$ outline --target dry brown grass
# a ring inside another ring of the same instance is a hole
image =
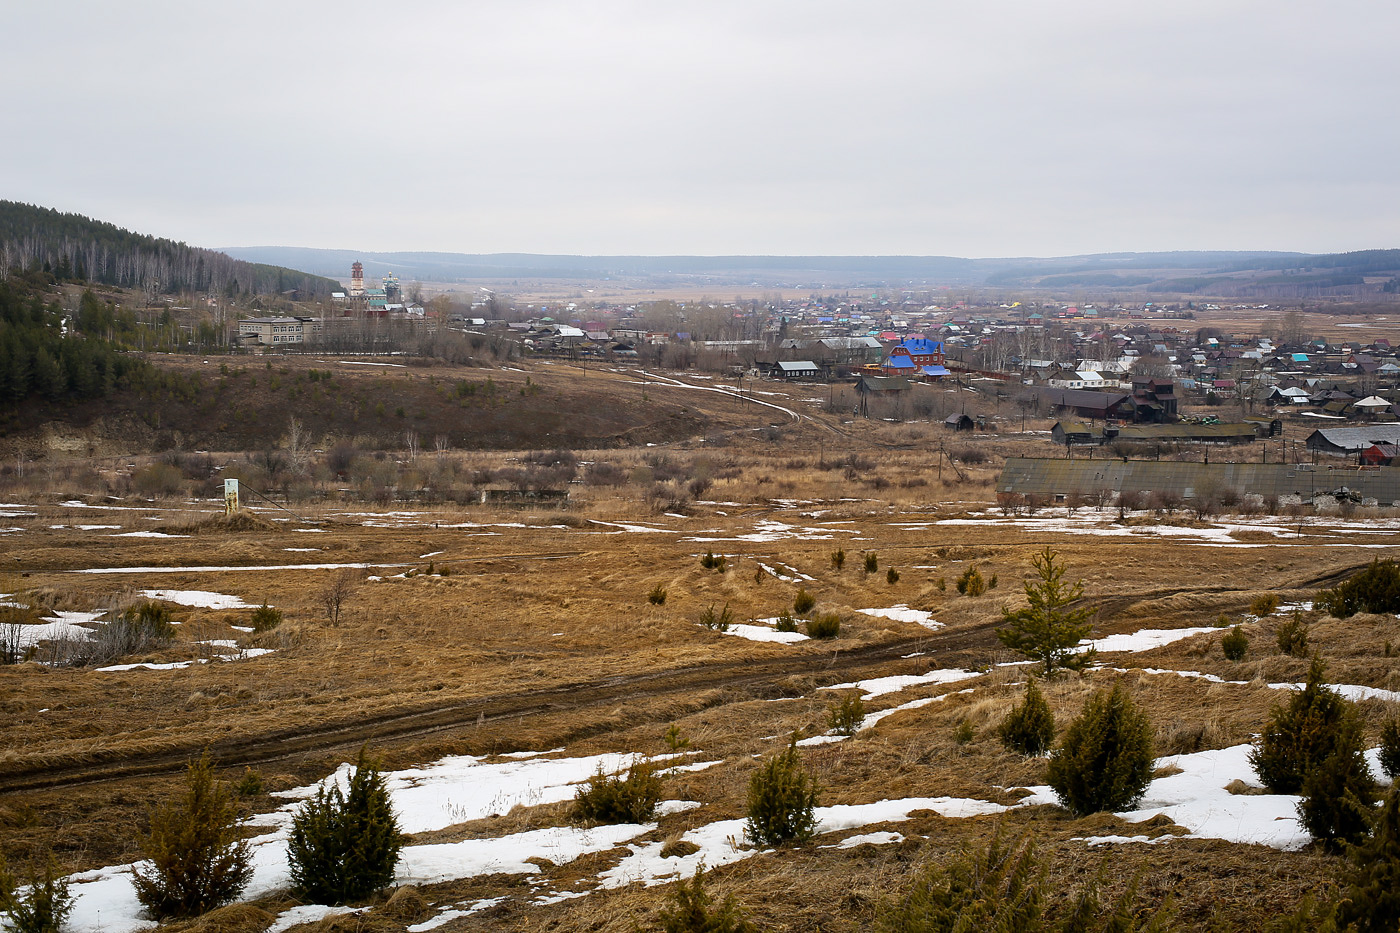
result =
[[[1113,541],[983,525],[928,524],[987,508],[996,464],[972,466],[964,483],[925,450],[869,447],[869,442],[921,442],[918,426],[841,426],[860,439],[796,431],[786,442],[736,441],[732,447],[677,446],[666,455],[713,470],[709,504],[689,504],[685,518],[659,516],[638,485],[577,487],[567,510],[433,506],[411,521],[383,515],[384,528],[345,513],[378,510],[327,503],[305,510],[325,531],[305,534],[294,522],[212,520],[210,503],[143,504],[131,513],[58,507],[60,482],[38,499],[24,533],[8,538],[1,587],[49,611],[121,606],[147,588],[211,590],[282,608],[287,620],[271,633],[241,634],[252,610],[179,609],[181,637],[152,660],[189,659],[208,652],[194,642],[218,637],[276,651],[261,659],[109,674],[26,665],[0,669],[0,773],[173,752],[184,756],[234,736],[261,736],[643,674],[664,675],[707,664],[808,657],[827,665],[760,683],[717,683],[682,695],[639,686],[627,699],[597,707],[561,705],[550,715],[494,719],[400,740],[379,749],[391,768],[439,757],[567,746],[569,754],[666,750],[661,736],[673,721],[713,769],[670,777],[666,796],[702,801],[705,808],[664,818],[655,838],[676,838],[687,828],[739,815],[755,756],[773,753],[796,731],[824,732],[828,686],[846,678],[836,665],[855,648],[909,638],[929,653],[888,664],[879,673],[918,673],[932,666],[987,666],[1014,659],[993,637],[1001,606],[1017,599],[1033,552],[1051,542],[1103,609],[1094,634],[1213,624],[1222,613],[1238,617],[1261,592],[1307,599],[1300,581],[1356,560],[1309,538],[1280,557],[1262,549],[1197,548],[1154,538]],[[804,751],[829,803],[861,803],[901,796],[972,796],[1012,803],[1016,787],[1042,783],[1044,762],[1006,753],[992,730],[1020,695],[1025,668],[995,667],[979,679],[868,700],[872,712],[928,695],[947,699],[891,716],[848,741]],[[1265,685],[1303,680],[1308,662],[1278,653],[1272,619],[1244,624],[1251,651],[1239,665],[1224,660],[1215,632],[1133,656],[1103,656],[1108,666],[1196,671],[1246,683],[1218,684],[1166,674],[1102,672],[1042,684],[1062,729],[1095,688],[1123,675],[1156,727],[1159,753],[1185,752],[1246,742],[1282,695]],[[925,817],[886,826],[905,835],[905,843],[846,851],[813,848],[752,859],[716,872],[712,892],[737,891],[759,921],[787,930],[864,929],[917,869],[991,833],[995,821]],[[1176,890],[1186,929],[1251,929],[1251,918],[1285,908],[1327,873],[1316,857],[1180,839],[1164,846],[1117,848],[1113,886],[1144,868],[1146,895]],[[0,796],[0,850],[18,863],[49,840],[67,869],[95,868],[134,857],[131,828],[179,779],[174,775]],[[419,894],[436,905],[505,895],[505,903],[443,929],[630,930],[635,919],[654,916],[663,892],[627,890],[546,907],[528,907],[529,884],[517,877],[489,877],[426,887]],[[759,561],[806,574],[820,610],[843,614],[842,637],[828,644],[764,645],[700,629],[694,621],[706,604],[729,604],[737,620],[772,616],[791,603],[798,585],[754,574]],[[1314,618],[1309,636],[1337,681],[1400,690],[1400,677],[1384,646],[1400,644],[1400,620],[1360,616],[1346,623]],[[385,564],[347,600],[341,626],[329,628],[315,596],[332,571],[306,570],[90,575],[70,571],[93,567],[333,563]],[[1032,829],[1051,862],[1052,879],[1070,884],[1098,866],[1073,837],[1126,828],[1110,816],[1075,821],[1053,808],[1033,808],[1003,818],[1011,830]],[[560,823],[568,805],[556,803],[444,829],[416,841],[492,836]],[[284,788],[318,780],[345,755],[328,747],[262,766],[268,786]],[[618,857],[605,853],[544,871],[554,890],[571,889]],[[936,632],[856,612],[897,602],[929,610],[944,627]],[[179,530],[179,539],[119,538],[72,528],[79,523]],[[952,582],[972,564],[1001,585],[978,599],[959,597]],[[763,520],[823,531],[820,539],[750,540]],[[645,465],[648,450],[582,452],[633,471]],[[852,453],[873,461],[853,479],[821,464]],[[459,454],[462,469],[497,469],[510,454]],[[669,534],[627,533],[595,521],[664,523]],[[700,568],[698,557],[710,548],[731,558],[724,575]],[[181,929],[243,929],[247,911]],[[366,924],[402,930],[382,903]],[[861,573],[862,550],[880,554],[880,574]],[[1369,702],[1362,711],[1373,730],[1389,710]],[[659,582],[669,591],[665,606],[651,606],[645,596]],[[962,721],[973,726],[973,741],[961,745],[953,734]],[[829,555],[840,546],[848,553],[844,570],[833,570]],[[874,490],[865,473],[879,472],[889,485]],[[274,898],[253,908],[273,912],[286,905]],[[884,578],[890,565],[902,574],[893,587]]]

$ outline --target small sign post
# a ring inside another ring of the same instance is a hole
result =
[[[235,478],[229,478],[224,480],[224,494],[225,510],[226,516],[233,516],[239,509],[239,481]]]

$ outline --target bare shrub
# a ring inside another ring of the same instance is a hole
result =
[[[325,610],[329,624],[333,626],[339,625],[343,605],[351,596],[361,581],[360,571],[351,568],[347,568],[334,574],[331,580],[319,595],[319,601]]]

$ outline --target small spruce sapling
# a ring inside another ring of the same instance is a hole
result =
[[[1006,627],[997,630],[997,636],[1006,646],[1042,663],[1044,676],[1052,676],[1058,667],[1080,669],[1092,660],[1095,651],[1077,651],[1077,645],[1090,633],[1095,607],[1074,605],[1083,595],[1082,580],[1069,584],[1064,579],[1066,568],[1049,546],[1031,559],[1037,578],[1024,584],[1027,607],[1014,611],[1004,607],[1002,611]]]
[[[846,692],[828,707],[828,724],[832,731],[842,736],[852,736],[857,732],[865,717],[865,712],[862,695],[859,690]]]
[[[187,766],[185,794],[156,808],[150,816],[150,831],[140,839],[140,846],[147,860],[132,869],[132,880],[138,900],[157,918],[196,916],[235,899],[252,878],[251,848],[238,831],[239,810],[228,785],[215,779],[213,763],[207,752]]]
[[[643,823],[653,819],[662,791],[662,781],[654,764],[638,758],[632,762],[625,774],[607,774],[601,767],[576,794],[574,812],[575,819],[585,822],[613,824],[626,823]]]
[[[723,901],[715,903],[713,897],[704,890],[704,864],[697,866],[693,878],[688,882],[682,879],[677,882],[658,918],[660,933],[758,933],[758,927],[748,920],[733,894],[727,895]]]
[[[964,596],[975,597],[982,595],[987,589],[987,585],[979,570],[975,566],[967,568],[956,582],[957,591]]]
[[[699,624],[709,629],[726,633],[733,623],[734,619],[727,602],[720,613],[716,614],[712,603],[700,616]]]
[[[1055,727],[1054,716],[1034,678],[1028,681],[1023,699],[1019,704],[1015,705],[999,725],[997,731],[1002,744],[1009,750],[1028,756],[1038,756],[1044,754],[1053,744]]]
[[[43,871],[31,871],[26,889],[20,891],[17,879],[10,874],[2,858],[0,858],[0,910],[8,919],[5,928],[16,933],[59,933],[74,907],[74,898],[70,893],[68,879],[62,875],[51,852],[45,858]]]
[[[804,841],[815,834],[816,820],[815,812],[819,791],[815,781],[802,766],[794,736],[786,750],[766,760],[750,778],[746,810],[746,835],[755,845],[773,847]]]
[[[1237,624],[1221,638],[1221,646],[1224,657],[1233,662],[1241,661],[1246,657],[1249,645],[1249,638]]]
[[[1264,785],[1277,794],[1295,794],[1301,791],[1307,774],[1340,747],[1348,747],[1360,741],[1360,722],[1354,705],[1329,688],[1324,678],[1325,664],[1316,657],[1311,663],[1307,681],[1301,691],[1293,692],[1285,704],[1275,704],[1249,759]]]
[[[1047,781],[1063,805],[1079,816],[1104,811],[1128,810],[1143,795],[1151,780],[1153,761],[1152,729],[1148,720],[1136,707],[1129,692],[1118,682],[1109,690],[1100,690],[1091,696],[1080,716],[1071,723],[1051,757],[1047,772]]]
[[[671,723],[663,738],[668,748],[673,752],[678,752],[688,747],[690,743],[689,739],[679,727],[676,723]]]
[[[337,904],[363,899],[390,884],[404,842],[386,784],[376,762],[368,757],[367,749],[362,747],[344,792],[338,782],[327,782],[294,814],[288,844],[291,879],[295,888],[314,903]]]
[[[252,626],[256,632],[268,631],[276,628],[284,621],[283,611],[270,606],[265,603],[253,611],[251,618]]]
[[[813,617],[807,621],[806,626],[808,636],[814,639],[826,639],[838,637],[841,626],[841,616],[836,613],[824,613]]]
[[[1276,633],[1276,642],[1280,651],[1292,657],[1305,657],[1307,653],[1309,630],[1308,625],[1295,613],[1280,625]]]
[[[1384,773],[1393,781],[1400,776],[1400,717],[1391,717],[1382,726],[1380,734],[1379,757],[1379,763]]]

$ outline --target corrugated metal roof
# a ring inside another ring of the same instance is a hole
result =
[[[1260,463],[1214,464],[1172,461],[1120,460],[1083,460],[1026,458],[1007,460],[997,487],[999,492],[1046,496],[1092,494],[1101,491],[1130,492],[1166,492],[1193,499],[1201,489],[1224,490],[1270,497],[1299,495],[1305,498],[1344,487],[1361,496],[1378,500],[1383,505],[1400,504],[1400,468],[1367,469],[1321,468],[1311,464],[1264,464]]]
[[[1319,449],[1333,451],[1357,452],[1366,448],[1377,442],[1400,443],[1400,424],[1387,423],[1356,427],[1319,429],[1310,434],[1306,442],[1309,449]]]

